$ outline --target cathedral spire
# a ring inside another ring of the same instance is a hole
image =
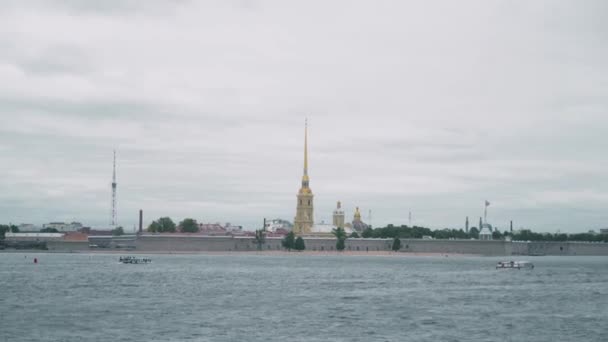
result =
[[[308,128],[307,122],[307,118],[305,121],[305,134],[304,155],[304,164],[302,180],[302,189],[308,189],[309,187],[308,166],[308,159],[307,138],[307,126]],[[306,191],[308,190],[303,190]]]
[[[308,162],[307,143],[307,117],[305,120],[305,137],[304,156],[304,173],[303,171],[304,176],[308,176],[308,172],[307,174],[308,168]]]
[[[307,135],[308,123],[306,118],[305,125],[304,158],[304,163],[301,187],[297,196],[297,202],[296,215],[294,219],[294,225],[293,232],[299,235],[302,234],[306,234],[311,232],[314,225],[314,218],[313,213],[314,209],[313,200],[314,196],[309,186],[308,165],[308,156]]]

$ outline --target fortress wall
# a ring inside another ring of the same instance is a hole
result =
[[[181,237],[177,236],[148,236],[144,235],[139,237],[136,244],[137,251],[169,251],[188,252],[211,251],[221,252],[228,251],[252,251],[257,250],[257,246],[253,237],[199,237],[185,236]],[[262,250],[281,250],[281,239],[273,238],[267,238],[262,246]]]
[[[137,251],[179,251],[183,252],[212,251],[253,251],[257,250],[257,246],[253,237],[200,237],[184,236],[184,237],[153,235],[143,235],[138,238],[136,245]],[[347,239],[345,243],[346,250],[359,251],[375,251],[390,250],[392,239]],[[335,238],[304,238],[306,250],[321,251],[328,251],[335,250],[336,242]],[[282,250],[281,238],[267,238],[262,246],[262,250]]]
[[[364,239],[361,238],[357,239],[347,239],[345,242],[345,251],[383,251],[390,250],[392,243],[392,239]],[[335,251],[337,240],[334,238],[304,238],[306,250],[319,251]]]
[[[193,252],[200,251],[228,251],[241,249],[246,250],[252,247],[247,248],[246,244],[231,237],[199,237],[185,236],[181,237],[175,236],[144,236],[137,238],[136,249],[139,251],[176,251],[185,252],[189,251]]]
[[[538,254],[539,255],[570,255],[569,250],[569,243],[565,242],[528,242],[528,253],[532,255]]]
[[[346,246],[346,250],[361,251],[374,251],[391,250],[393,239],[347,239],[345,244]],[[334,246],[336,241],[332,239]]]
[[[529,254],[554,255],[608,255],[608,243],[580,242],[528,242],[528,248]]]
[[[467,254],[485,255],[492,256],[511,255],[512,251],[511,242],[503,241],[457,240],[431,240],[410,239],[406,240],[401,240],[401,252],[428,253],[444,253]]]
[[[49,251],[65,252],[76,251],[80,251],[89,250],[89,245],[88,241],[49,241],[46,243]]]
[[[518,241],[512,243],[513,249],[513,255],[550,255],[557,256],[562,255],[566,256],[579,255],[608,255],[608,243],[582,242],[545,242],[541,241],[531,242],[522,242]]]
[[[545,255],[608,255],[608,243],[570,242],[522,242],[463,240],[437,240],[401,239],[401,252],[422,253],[447,253],[485,255],[491,256],[540,254]],[[198,252],[211,251],[219,252],[242,251],[255,251],[257,247],[253,237],[211,237],[189,236],[166,236],[160,235],[143,235],[138,237],[135,244],[137,251],[170,252]],[[346,251],[386,251],[391,249],[393,239],[347,239],[345,243]],[[89,243],[85,241],[48,241],[47,246],[49,251],[65,252],[78,251],[90,251]],[[335,251],[336,240],[330,237],[312,238],[304,238],[307,251]],[[283,238],[267,238],[262,246],[262,250],[282,250],[281,242]]]
[[[594,243],[582,242],[578,243],[574,242],[570,242],[568,248],[570,255],[595,255],[608,256],[608,243]]]
[[[568,243],[568,252],[572,255],[608,255],[608,243],[578,242],[580,243],[573,242]]]
[[[529,255],[529,244],[530,243],[517,241],[518,242],[512,242],[512,255]]]
[[[216,237],[149,235],[143,235],[138,237],[136,244],[136,250],[141,251],[195,252],[214,251],[218,252],[239,251],[253,251],[257,250],[254,237]],[[510,255],[512,247],[510,242],[500,241],[454,240],[429,240],[411,239],[402,241],[402,247],[401,252],[428,253],[447,253],[493,255]],[[369,239],[359,238],[357,239],[346,239],[345,244],[345,251],[388,251],[392,248],[393,239]],[[331,237],[309,237],[304,239],[307,251],[336,251],[336,239]],[[262,250],[282,250],[281,238],[267,238],[262,246]]]

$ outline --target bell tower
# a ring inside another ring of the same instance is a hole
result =
[[[308,165],[307,136],[307,119],[305,125],[304,157],[304,163],[303,174],[301,183],[301,187],[297,195],[297,206],[296,215],[294,219],[294,226],[293,230],[295,234],[305,234],[310,233],[314,224],[313,209],[314,208],[313,201],[313,194],[309,186]]]
[[[345,216],[344,212],[341,207],[341,203],[342,202],[338,201],[337,206],[333,213],[333,226],[337,227],[338,228],[344,228],[345,224]]]

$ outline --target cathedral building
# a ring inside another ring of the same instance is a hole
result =
[[[333,223],[332,221],[333,226],[340,228],[345,228],[345,216],[344,212],[341,207],[341,203],[342,202],[338,201],[337,206],[333,213]]]
[[[359,233],[361,233],[366,229],[370,227],[362,221],[360,212],[358,207],[357,206],[352,223],[352,229]]]
[[[344,211],[341,207],[341,202],[337,202],[337,206],[333,213],[333,219],[332,224],[327,224],[323,221],[317,224],[314,221],[314,196],[310,188],[308,172],[308,152],[307,143],[308,127],[306,123],[305,127],[304,146],[304,163],[303,174],[300,188],[297,195],[297,200],[296,213],[292,231],[297,235],[320,236],[331,236],[334,228],[343,228],[348,235],[353,232],[349,224],[345,224],[345,215]]]
[[[309,186],[308,165],[307,133],[307,122],[305,126],[304,153],[304,163],[303,174],[301,183],[301,187],[297,195],[297,204],[296,215],[294,219],[294,223],[293,232],[298,235],[306,234],[310,234],[314,225],[314,207],[313,198],[314,196]]]

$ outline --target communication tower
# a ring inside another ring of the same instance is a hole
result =
[[[112,192],[111,213],[111,226],[114,227],[117,225],[116,201],[116,190],[117,186],[116,177],[116,152],[114,149],[113,164],[113,169],[112,188]]]

